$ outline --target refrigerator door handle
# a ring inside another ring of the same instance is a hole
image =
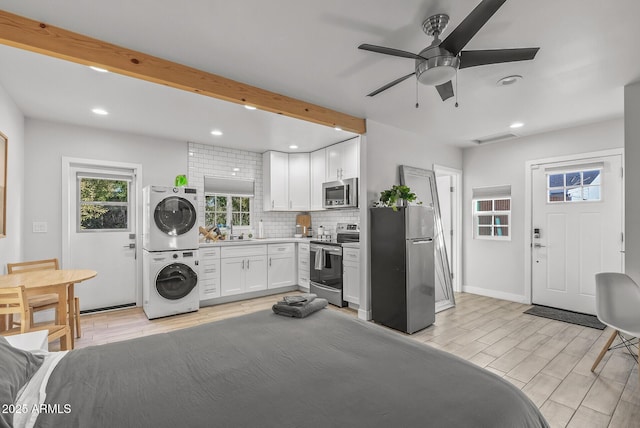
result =
[[[426,244],[434,242],[432,238],[427,238],[429,239],[418,240],[412,241],[412,244],[415,245]]]

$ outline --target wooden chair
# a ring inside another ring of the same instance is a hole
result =
[[[0,316],[20,314],[21,320],[19,327],[14,327],[0,332],[1,335],[8,336],[35,331],[48,330],[48,341],[50,342],[65,336],[67,343],[70,343],[71,337],[71,332],[68,325],[47,324],[35,326],[31,325],[31,316],[24,285],[15,287],[0,288]]]
[[[20,272],[26,272],[42,270],[59,270],[58,258],[48,259],[16,263],[7,263],[7,270],[8,274]],[[58,295],[54,294],[48,294],[46,295],[36,296],[28,298],[30,310],[30,324],[34,325],[33,314],[36,312],[51,309],[55,309],[57,318]],[[73,309],[75,316],[75,323],[76,337],[81,338],[80,313],[80,309],[79,298],[75,296],[73,304]],[[20,325],[10,314],[9,319],[9,327],[14,327]]]

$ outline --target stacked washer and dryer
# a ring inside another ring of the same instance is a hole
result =
[[[158,186],[148,186],[143,189],[144,212],[143,217],[143,309],[149,319],[195,311],[199,310],[198,267],[198,255],[197,192],[195,188]]]

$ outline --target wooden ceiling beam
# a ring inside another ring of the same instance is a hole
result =
[[[364,135],[366,131],[364,119],[356,117],[239,82],[197,69],[115,45],[37,21],[0,10],[0,43],[7,45],[85,65],[104,68],[112,72],[235,103],[251,105],[263,110],[323,125],[342,128],[344,130]]]

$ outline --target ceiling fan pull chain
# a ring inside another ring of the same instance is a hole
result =
[[[416,109],[419,108],[418,91],[418,81],[416,78],[416,102],[415,107]]]
[[[455,86],[456,84],[455,92],[455,96],[456,102],[455,101],[455,106],[457,109],[459,105],[458,102],[458,70],[456,67]]]

